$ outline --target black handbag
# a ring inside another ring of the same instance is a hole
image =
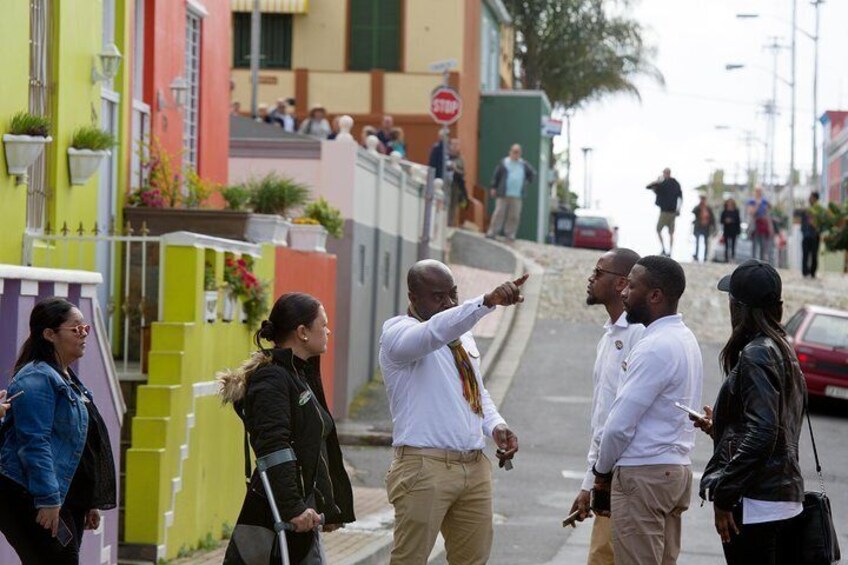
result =
[[[829,498],[826,494],[811,423],[808,411],[805,410],[808,423],[813,451],[816,463],[816,470],[819,478],[820,492],[811,491],[805,492],[803,507],[800,523],[800,531],[802,551],[802,565],[829,565],[837,562],[842,558],[834,526]]]

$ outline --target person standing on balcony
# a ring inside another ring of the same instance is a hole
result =
[[[326,352],[330,332],[326,310],[316,298],[304,293],[287,293],[277,299],[268,319],[263,321],[255,336],[255,341],[260,350],[234,371],[225,371],[217,376],[221,385],[219,393],[225,403],[231,403],[244,423],[246,433],[257,459],[268,465],[266,472],[281,519],[292,524],[295,531],[285,533],[291,564],[323,564],[327,562],[318,528],[323,522],[323,532],[331,532],[355,520],[352,487],[344,466],[334,421],[328,409],[320,374],[320,356]],[[224,559],[225,565],[249,565],[279,562],[277,538],[274,519],[259,471],[249,472],[249,453],[245,453],[248,481],[248,490]],[[272,350],[263,349],[262,340],[273,343]]]
[[[322,105],[316,104],[310,109],[309,116],[300,126],[298,133],[322,139],[327,139],[332,132],[330,125],[326,117],[326,110]]]
[[[493,239],[502,231],[509,242],[514,241],[518,230],[521,216],[522,203],[528,187],[536,179],[536,171],[529,163],[522,158],[522,147],[518,144],[512,144],[509,153],[496,167],[490,191],[490,196],[497,199],[486,237]]]
[[[289,111],[286,99],[280,97],[276,102],[275,108],[269,113],[270,122],[283,128],[285,132],[294,133],[295,131],[295,120],[293,115]]]
[[[451,564],[484,565],[489,558],[493,537],[492,475],[491,464],[482,451],[489,436],[497,443],[501,467],[511,468],[511,461],[518,449],[518,439],[498,412],[483,384],[479,366],[479,351],[470,330],[498,305],[509,306],[522,302],[521,287],[529,275],[500,285],[487,294],[458,304],[456,284],[449,268],[436,260],[423,260],[412,266],[407,275],[409,305],[407,314],[391,318],[384,323],[380,344],[379,360],[389,400],[393,424],[394,457],[387,475],[387,495],[395,510],[394,541],[390,561],[392,565],[425,565],[440,530],[444,536],[447,560]]]
[[[108,431],[91,394],[70,366],[83,357],[91,327],[85,323],[81,311],[64,298],[46,298],[36,304],[30,316],[30,334],[20,350],[9,389],[10,396],[22,391],[4,419],[0,445],[0,529],[23,563],[79,564],[79,553],[84,530],[99,528],[101,510],[115,509],[117,494],[115,468]]]
[[[390,141],[392,141],[392,133],[394,126],[393,117],[389,115],[383,115],[381,127],[376,131],[376,135],[384,147],[389,147]]]

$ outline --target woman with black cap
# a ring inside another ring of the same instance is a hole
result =
[[[793,530],[803,509],[804,485],[799,465],[798,447],[806,396],[806,386],[795,354],[780,323],[782,318],[781,279],[776,270],[767,263],[752,259],[745,262],[718,282],[718,289],[729,293],[732,333],[721,353],[720,360],[726,376],[715,403],[714,411],[705,406],[706,417],[694,423],[714,439],[714,453],[705,470],[700,485],[700,498],[713,501],[716,529],[721,538],[727,564],[795,564],[800,562],[798,540]]]

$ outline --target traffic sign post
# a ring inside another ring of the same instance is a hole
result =
[[[440,86],[431,93],[429,112],[431,116],[438,123],[446,126],[454,123],[460,118],[462,110],[462,100],[457,91],[448,86]]]

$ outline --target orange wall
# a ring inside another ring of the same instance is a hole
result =
[[[275,280],[275,299],[286,292],[301,292],[313,295],[322,303],[327,313],[330,329],[334,330],[336,319],[336,277],[337,261],[335,255],[320,253],[296,251],[279,246],[276,251]],[[322,381],[329,408],[333,411],[334,385],[334,354],[335,344],[334,337],[331,333],[327,352],[322,356],[321,365]]]

